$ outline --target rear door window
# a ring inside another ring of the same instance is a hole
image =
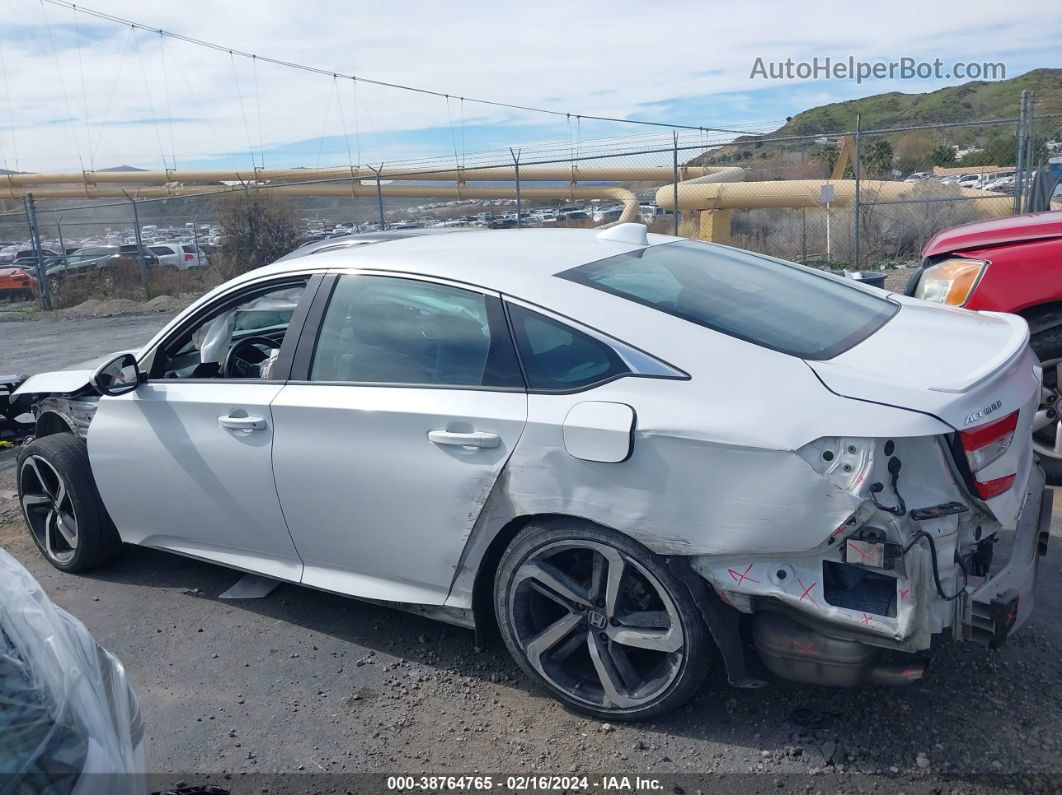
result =
[[[316,346],[310,373],[311,381],[478,388],[487,387],[524,388],[510,337],[506,328],[500,299],[475,291],[414,279],[365,275],[339,277],[326,311]]]

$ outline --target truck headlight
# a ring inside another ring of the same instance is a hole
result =
[[[986,260],[951,258],[935,264],[925,269],[915,290],[914,296],[923,300],[957,306],[963,306],[973,291],[989,264]]]

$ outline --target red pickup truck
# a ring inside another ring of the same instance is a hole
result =
[[[922,261],[907,286],[905,293],[921,299],[973,309],[1015,313],[1025,318],[1030,326],[1031,344],[1043,367],[1043,396],[1032,427],[1034,447],[1050,482],[1062,486],[1062,314],[1062,212],[1042,212],[966,224],[942,231],[930,240],[922,253]]]

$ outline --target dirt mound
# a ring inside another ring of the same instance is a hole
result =
[[[127,299],[116,298],[102,300],[96,299],[89,299],[75,306],[61,311],[63,317],[108,317],[127,314],[137,314],[152,311],[145,309],[146,304]]]
[[[143,304],[142,307],[144,312],[159,313],[175,313],[180,311],[189,304],[189,299],[165,295],[159,295]]]

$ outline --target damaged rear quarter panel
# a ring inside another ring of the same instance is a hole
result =
[[[800,360],[756,348],[750,359],[762,354],[774,370],[771,383],[787,384],[783,394],[749,380],[624,378],[585,392],[568,395],[529,394],[527,426],[499,482],[491,494],[465,548],[448,604],[468,606],[476,569],[491,539],[514,518],[553,513],[577,517],[620,531],[661,555],[726,555],[745,552],[796,554],[816,547],[864,501],[812,469],[796,450],[824,436],[930,437],[949,429],[931,416],[839,397],[826,391]],[[587,399],[631,404],[637,415],[633,452],[628,460],[613,464],[574,459],[564,448],[562,422],[572,406]],[[676,416],[676,407],[689,407],[688,413]]]

